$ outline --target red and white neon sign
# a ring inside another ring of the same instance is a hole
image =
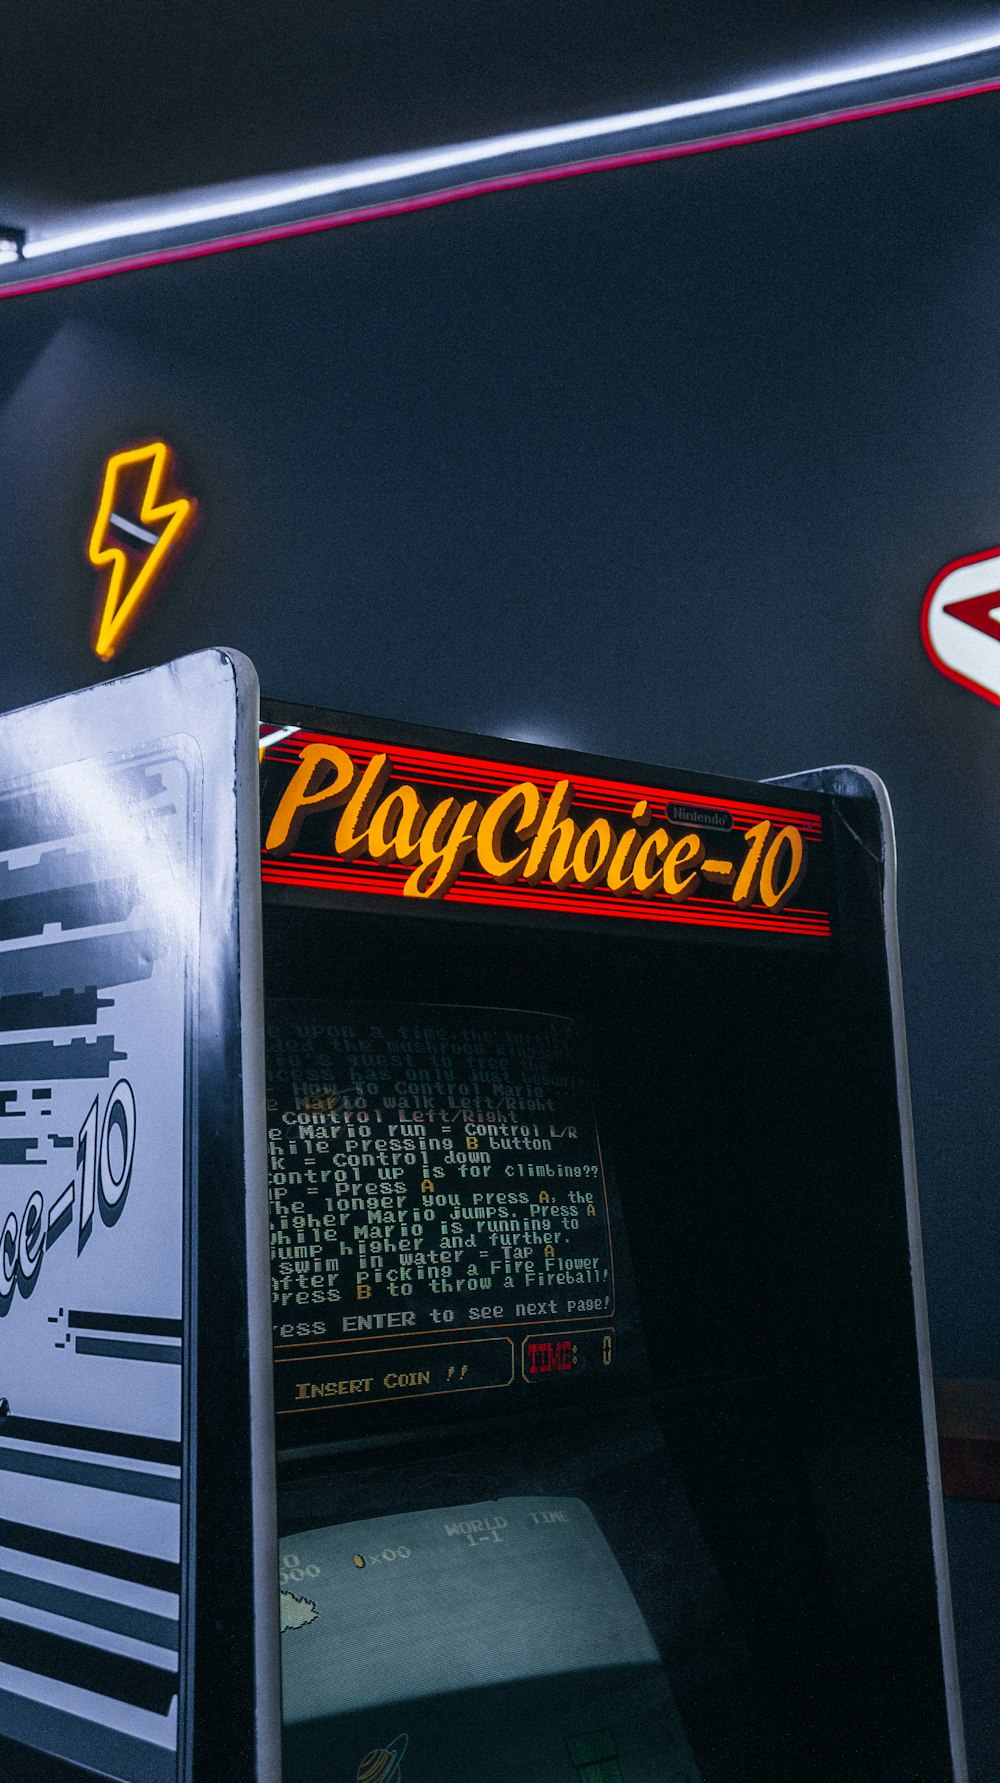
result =
[[[930,659],[942,674],[992,703],[1000,705],[1000,548],[951,561],[933,578],[925,597],[921,620],[922,639]]]

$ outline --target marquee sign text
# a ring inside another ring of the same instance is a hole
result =
[[[733,926],[774,927],[800,934],[829,934],[827,911],[800,907],[812,849],[823,840],[819,814],[691,795],[432,751],[317,735],[290,728],[265,742],[268,774],[264,792],[263,871],[265,882],[396,896],[423,902],[476,902],[620,916],[673,918]]]

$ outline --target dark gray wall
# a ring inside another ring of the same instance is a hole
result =
[[[927,580],[950,557],[1000,544],[997,274],[1000,240],[992,151],[1000,102],[992,96],[677,163],[585,179],[0,304],[0,537],[5,619],[0,704],[21,704],[101,675],[85,641],[95,582],[82,552],[104,454],[129,440],[162,430],[201,502],[201,533],[122,669],[221,640],[244,647],[272,695],[756,777],[842,759],[876,767],[894,796],[901,852],[901,915],[935,1362],[939,1374],[998,1375],[997,1259],[996,756],[1000,712],[937,675],[919,644],[918,615]]]

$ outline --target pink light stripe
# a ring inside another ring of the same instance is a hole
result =
[[[706,905],[696,909],[691,904],[665,907],[645,904],[640,907],[637,900],[617,902],[595,897],[588,901],[556,891],[539,896],[499,885],[488,893],[477,888],[455,884],[441,904],[458,903],[557,911],[564,913],[672,922],[697,926],[750,929],[772,933],[794,933],[817,936],[829,935],[831,927],[826,919],[798,921],[798,911],[787,917],[757,916]],[[324,874],[317,871],[288,874],[264,864],[261,877],[265,883],[283,884],[311,889],[327,889],[363,895],[402,897],[402,888],[385,882],[373,882],[373,875],[362,871],[350,876],[348,868]]]
[[[205,241],[136,254],[95,266],[25,280],[0,287],[0,299],[46,291],[150,267],[178,263],[210,255],[329,230],[346,225],[412,213],[479,196],[594,173],[667,160],[791,136],[839,124],[865,120],[999,91],[1000,77],[917,96],[844,109],[799,120],[675,144],[487,178],[434,192],[300,221],[267,226]]]
[[[782,923],[735,916],[715,919],[701,918],[672,909],[626,910],[607,911],[598,908],[583,912],[576,906],[566,905],[555,899],[550,903],[512,903],[498,906],[495,901],[471,895],[459,898],[449,897],[448,903],[461,903],[484,907],[519,908],[535,912],[631,920],[650,921],[718,930],[735,930],[767,933],[773,935],[792,934],[818,939],[829,938],[830,928],[788,922]],[[304,881],[301,888],[308,890],[329,890],[347,895],[371,896],[354,886]]]
[[[527,889],[517,891],[499,884],[495,887],[457,884],[447,894],[443,902],[468,900],[496,904],[513,903],[537,909],[551,908],[558,901],[559,907],[582,914],[632,915],[643,918],[664,907],[651,905],[634,894],[611,900],[608,895],[556,890],[539,895]],[[751,920],[782,930],[799,921],[812,932],[829,933],[829,920],[825,913],[794,907],[788,916],[738,912],[720,902],[694,897],[682,904],[668,907],[681,913],[676,920],[723,922]],[[385,881],[363,872],[350,876],[347,867],[337,876],[324,874],[321,869],[303,869],[294,874],[263,870],[261,877],[271,883],[356,891],[363,895],[403,896],[401,880]]]
[[[304,877],[308,875],[339,875],[338,882],[360,884],[363,879],[369,887],[388,895],[397,895],[413,868],[389,861],[367,864],[361,860],[349,862],[331,861],[330,856],[298,850],[294,855],[275,861],[262,856],[262,871]],[[553,895],[574,900],[580,910],[593,909],[596,900],[612,911],[631,905],[638,908],[641,914],[649,905],[636,891],[615,895],[606,891],[572,887],[535,890],[519,882],[505,883],[494,879],[480,868],[465,866],[459,885],[479,891],[486,895],[534,897],[542,906],[548,906]],[[796,905],[789,907],[788,919],[762,911],[756,913],[766,920],[780,924],[792,918],[828,923],[828,912]],[[676,908],[725,914],[730,909],[721,898],[695,895]],[[453,895],[455,887],[445,897]]]

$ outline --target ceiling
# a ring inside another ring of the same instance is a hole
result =
[[[68,206],[100,203],[442,143],[711,93],[753,79],[932,43],[998,26],[1000,7],[943,0],[864,0],[760,0],[757,5],[728,0],[652,4],[650,0],[479,0],[242,0],[237,8],[180,0],[167,7],[127,0],[8,0],[3,19],[3,98],[0,107],[0,222],[29,228]]]

